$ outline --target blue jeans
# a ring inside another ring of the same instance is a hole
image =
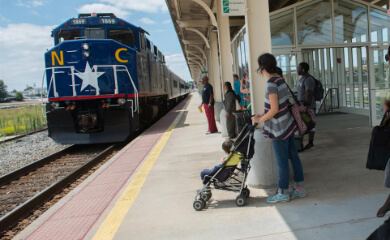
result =
[[[290,137],[284,140],[273,140],[272,142],[277,161],[279,169],[279,189],[285,190],[289,188],[289,165],[288,160],[291,160],[294,176],[294,180],[298,188],[299,187],[303,187],[304,178],[303,173],[301,161],[298,154],[295,142],[295,138],[293,134]]]
[[[204,180],[204,178],[206,175],[210,175],[213,171],[214,172],[215,169],[221,165],[221,163],[216,164],[212,169],[205,169],[201,171],[200,175],[202,180]]]

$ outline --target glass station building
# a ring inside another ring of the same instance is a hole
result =
[[[270,13],[271,18],[272,52],[276,57],[285,77],[291,86],[296,90],[299,77],[296,71],[298,63],[305,61],[310,65],[310,74],[322,82],[326,91],[327,96],[318,108],[320,112],[339,111],[363,115],[370,117],[370,125],[378,125],[383,115],[382,106],[384,99],[390,98],[389,65],[385,59],[389,45],[390,31],[390,17],[387,12],[388,3],[382,6],[378,6],[359,0],[317,0],[313,1],[303,1]],[[247,38],[245,26],[236,34],[231,43],[233,66],[233,71],[241,77],[247,72],[248,58]]]

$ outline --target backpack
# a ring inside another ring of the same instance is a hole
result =
[[[315,83],[315,87],[314,92],[313,94],[316,101],[321,101],[324,97],[324,95],[325,91],[321,81],[318,80],[311,75],[308,75],[308,77],[312,77],[314,79]]]

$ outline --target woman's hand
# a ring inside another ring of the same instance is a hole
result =
[[[223,156],[220,161],[221,164],[223,164],[225,160],[225,158]]]
[[[229,113],[228,112],[225,116],[225,118],[228,118],[229,117]]]
[[[260,114],[256,114],[255,116],[251,118],[253,123],[261,123],[265,121],[262,120],[262,116]]]

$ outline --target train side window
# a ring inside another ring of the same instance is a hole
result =
[[[145,41],[144,34],[142,33],[140,33],[140,38],[139,36],[140,42],[140,46],[142,50],[145,50],[146,44],[145,45],[146,39]]]
[[[81,35],[80,30],[61,30],[58,34],[58,43],[63,42],[61,41],[73,40],[80,37]]]
[[[134,44],[135,44],[135,40],[134,31],[133,31],[130,29],[110,29],[108,38],[111,39],[115,40],[121,43]]]
[[[88,39],[105,39],[105,31],[104,29],[92,28],[86,28],[84,32],[85,37]]]
[[[147,49],[151,50],[151,41],[150,43],[149,39],[146,38],[146,45]]]
[[[158,51],[157,46],[154,46],[154,53],[157,57],[158,55]]]
[[[173,80],[173,84],[176,89],[178,86],[178,85],[177,81]]]

